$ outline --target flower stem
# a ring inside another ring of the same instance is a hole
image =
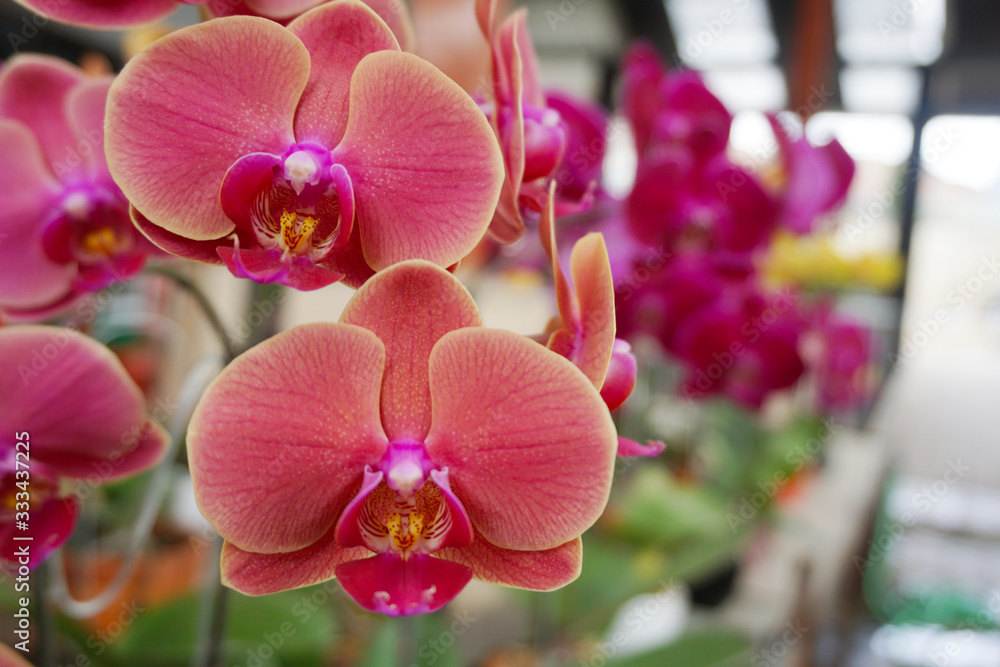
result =
[[[206,573],[206,578],[209,583],[202,595],[200,606],[201,610],[198,625],[198,638],[191,667],[216,667],[224,663],[223,642],[225,636],[228,596],[228,589],[222,584],[219,567],[223,538],[216,537],[210,561],[212,565]]]
[[[211,380],[218,374],[219,364],[218,357],[214,354],[199,361],[189,373],[178,394],[177,407],[169,420],[170,447],[153,473],[143,499],[139,515],[128,537],[123,563],[110,583],[98,594],[86,600],[76,600],[68,590],[63,562],[63,550],[59,549],[52,572],[51,593],[65,614],[76,619],[89,618],[98,614],[114,602],[131,579],[148,541],[161,505],[170,487],[176,455],[183,442],[188,422],[198,400]]]
[[[159,266],[153,266],[146,269],[148,273],[162,276],[170,280],[178,287],[183,290],[195,301],[213,330],[224,350],[227,363],[236,357],[239,353],[227,332],[217,311],[200,287],[191,279],[169,267]]]
[[[55,563],[47,562],[35,569],[33,573],[34,598],[35,608],[33,612],[37,631],[35,635],[38,648],[36,663],[39,667],[55,667],[58,650],[58,636],[56,629],[51,606],[48,599],[50,587],[49,567],[56,567]]]

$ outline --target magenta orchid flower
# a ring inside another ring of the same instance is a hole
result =
[[[555,178],[558,188],[557,214],[561,215],[586,210],[592,203],[596,180],[583,185],[578,180],[599,173],[604,150],[605,119],[602,112],[567,95],[555,95],[547,99],[540,84],[537,58],[527,26],[527,10],[518,10],[497,27],[497,0],[475,0],[478,24],[491,47],[492,99],[481,106],[489,118],[503,153],[505,179],[490,231],[500,243],[509,243],[520,237],[526,230],[521,210],[526,207],[540,212],[548,200],[549,183]]]
[[[234,275],[310,290],[341,280],[356,288],[375,272],[403,259],[420,258],[448,267],[463,258],[483,236],[494,211],[503,178],[502,159],[490,126],[471,98],[433,66],[402,51],[385,23],[369,8],[355,0],[339,0],[311,10],[284,27],[252,16],[221,18],[169,34],[131,60],[112,87],[108,104],[107,149],[112,174],[132,201],[134,223],[159,247],[184,257],[227,266]]]
[[[103,149],[104,108],[111,77],[92,78],[68,63],[49,56],[23,55],[12,58],[0,72],[0,159],[6,167],[0,172],[0,259],[0,306],[12,320],[41,320],[65,310],[87,294],[135,275],[142,267],[148,254],[158,252],[133,226],[129,218],[127,200],[109,175]]]
[[[145,24],[164,18],[183,4],[202,5],[209,19],[237,15],[255,16],[266,18],[285,25],[307,11],[331,0],[72,0],[62,0],[55,2],[44,0],[14,0],[26,7],[46,17],[60,22],[94,28],[124,28]],[[400,0],[362,0],[386,22],[405,49],[412,40],[412,29],[405,3]]]
[[[748,254],[762,247],[769,241],[776,224],[776,207],[774,202],[749,172],[733,164],[722,153],[702,164],[692,150],[679,146],[657,148],[640,163],[635,185],[627,201],[627,214],[631,232],[640,241],[650,246],[664,248],[672,254],[700,252],[735,255]]]
[[[759,409],[772,393],[792,387],[803,374],[805,366],[797,348],[806,325],[796,308],[794,295],[765,293],[751,281],[737,288],[731,286],[715,300],[692,311],[674,330],[672,341],[673,350],[687,365],[688,375],[680,391],[689,398],[704,398],[715,395],[723,395],[750,409]]]
[[[568,359],[581,370],[598,390],[609,411],[614,411],[624,404],[634,389],[637,371],[637,361],[627,341],[616,338],[615,292],[610,261],[603,237],[600,233],[589,233],[574,244],[570,258],[571,282],[563,272],[556,243],[554,201],[554,195],[542,211],[539,232],[543,247],[551,262],[559,315],[550,326],[547,347]],[[656,456],[665,449],[665,443],[657,442],[643,445],[619,435],[618,456]]]
[[[92,339],[69,329],[43,326],[0,327],[0,393],[5,397],[0,407],[0,424],[5,434],[0,455],[0,544],[3,550],[0,559],[7,567],[36,566],[69,537],[76,520],[78,503],[65,486],[77,479],[93,486],[134,474],[153,466],[163,453],[167,437],[164,430],[146,417],[143,395],[112,352]],[[13,540],[17,536],[31,536],[30,563],[20,563],[16,550],[26,542]],[[27,522],[24,530],[18,522]]]
[[[810,330],[804,335],[801,347],[811,381],[815,389],[816,407],[823,412],[839,412],[858,407],[871,397],[873,389],[873,371],[875,355],[875,347],[871,330],[859,322],[845,315],[834,312],[830,304],[822,303],[812,313]]]
[[[855,163],[836,138],[821,146],[813,146],[803,134],[794,140],[787,130],[775,116],[767,115],[779,145],[781,164],[779,180],[775,187],[778,206],[778,225],[798,235],[812,232],[818,220],[822,215],[838,208],[845,200],[855,172]]]
[[[237,358],[208,389],[193,417],[187,438],[195,493],[200,509],[225,539],[221,573],[226,584],[247,594],[266,594],[335,578],[363,608],[395,616],[435,611],[457,595],[471,578],[534,590],[552,590],[577,578],[581,563],[580,535],[598,518],[608,500],[617,440],[613,423],[596,388],[572,363],[525,337],[484,327],[470,294],[446,271],[423,260],[411,260],[382,271],[357,291],[338,324],[308,324],[273,337]]]
[[[631,48],[623,60],[622,111],[632,127],[637,151],[641,159],[657,147],[682,146],[689,149],[697,162],[703,162],[724,152],[729,139],[732,117],[723,104],[707,89],[698,73],[685,70],[668,73],[651,45],[640,43]]]

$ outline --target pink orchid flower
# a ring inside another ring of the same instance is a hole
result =
[[[92,78],[68,63],[49,56],[23,55],[12,58],[0,72],[0,160],[5,166],[0,173],[0,261],[0,307],[14,320],[40,320],[65,310],[88,293],[102,289],[114,281],[130,278],[141,269],[148,254],[158,252],[133,226],[129,218],[127,200],[109,175],[103,149],[104,108],[111,77]]]
[[[109,97],[106,145],[111,171],[132,203],[134,223],[159,247],[184,257],[227,266],[234,275],[310,290],[341,280],[356,288],[375,272],[403,259],[422,258],[445,267],[459,262],[483,236],[495,208],[503,178],[502,158],[489,125],[471,98],[430,64],[400,50],[391,32],[372,10],[355,0],[339,0],[311,10],[284,27],[254,16],[222,18],[171,33],[131,60],[113,86]]]
[[[876,348],[871,330],[853,318],[834,312],[831,303],[822,303],[812,313],[810,330],[803,336],[802,352],[816,395],[816,407],[823,412],[839,412],[858,407],[871,397],[873,390],[873,370]]]
[[[781,162],[779,180],[774,189],[778,207],[778,225],[796,234],[806,234],[811,232],[822,215],[838,208],[845,200],[855,172],[855,163],[836,138],[821,146],[812,145],[803,134],[794,140],[784,125],[773,114],[768,117],[778,142]]]
[[[680,146],[656,148],[640,163],[635,185],[627,201],[627,213],[631,231],[638,240],[650,246],[663,247],[671,253],[710,252],[726,255],[748,254],[764,246],[769,240],[776,224],[776,207],[774,202],[749,172],[733,164],[722,153],[702,163],[693,150]]]
[[[554,177],[559,185],[557,211],[561,215],[586,210],[591,204],[597,180],[580,187],[579,178],[598,174],[603,158],[605,119],[602,111],[566,95],[556,95],[547,99],[541,88],[537,58],[527,26],[527,9],[518,10],[497,27],[497,0],[476,0],[476,14],[480,28],[491,47],[492,99],[482,104],[503,151],[505,179],[490,232],[501,243],[511,243],[524,233],[523,207],[541,211],[548,199],[549,184]]]
[[[259,16],[285,25],[307,11],[331,0],[61,0],[57,2],[48,0],[14,0],[20,4],[46,17],[60,22],[94,28],[124,28],[145,24],[164,18],[183,4],[202,5],[208,18],[214,18],[238,15]],[[401,0],[364,0],[388,25],[405,49],[412,39],[412,29],[405,3]]]
[[[637,362],[629,343],[616,337],[615,291],[610,262],[603,236],[599,233],[588,234],[575,243],[570,257],[571,283],[562,270],[555,234],[554,196],[550,196],[549,203],[542,211],[539,232],[543,247],[551,262],[559,316],[549,328],[548,348],[572,361],[599,391],[608,411],[614,411],[624,404],[634,389],[637,371]],[[643,445],[619,435],[618,456],[656,456],[665,449],[665,443],[657,442]]]
[[[792,387],[803,374],[805,367],[797,348],[805,328],[805,322],[796,308],[795,296],[785,293],[767,293],[750,281],[736,288],[731,286],[715,300],[692,311],[675,329],[672,342],[673,351],[687,364],[688,374],[680,392],[690,398],[703,398],[715,395],[723,395],[750,409],[759,409],[772,393]]]
[[[663,66],[653,47],[642,42],[632,47],[623,59],[622,110],[632,127],[637,151],[641,158],[657,147],[670,146],[682,146],[691,151],[697,162],[703,162],[725,152],[733,117],[722,103],[707,88],[698,74],[687,70],[668,72]]]
[[[552,590],[577,578],[581,564],[580,535],[601,515],[609,495],[616,445],[614,424],[595,387],[572,363],[522,335],[484,328],[471,296],[450,273],[423,260],[410,260],[379,273],[358,290],[338,324],[310,324],[279,334],[238,357],[208,389],[193,417],[187,440],[198,507],[225,539],[221,574],[227,585],[248,594],[266,594],[336,578],[361,607],[395,616],[436,611],[460,592],[471,578],[534,590]]]
[[[15,570],[19,565],[36,566],[69,537],[77,517],[77,498],[66,494],[65,482],[81,481],[93,486],[134,474],[155,465],[164,450],[167,436],[164,430],[146,417],[143,395],[110,350],[91,339],[70,329],[42,326],[0,327],[0,394],[5,397],[0,407],[0,422],[5,434],[0,461],[0,562]],[[20,562],[17,548],[29,543],[30,562]],[[13,538],[31,536],[30,543]]]

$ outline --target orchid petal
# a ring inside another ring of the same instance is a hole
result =
[[[263,595],[316,584],[334,578],[337,567],[344,563],[362,558],[370,552],[364,548],[346,548],[339,546],[333,538],[332,530],[312,544],[299,550],[287,553],[263,554],[245,551],[228,542],[224,543],[221,559],[221,575],[223,584],[247,595]]]
[[[241,549],[263,553],[291,552],[306,547],[325,535],[350,500],[364,465],[376,463],[387,443],[378,420],[378,399],[385,359],[384,347],[370,331],[340,324],[312,324],[286,331],[249,350],[232,362],[208,388],[193,416],[188,433],[188,447],[196,498],[202,512],[225,538]]]
[[[245,0],[246,6],[256,14],[270,19],[281,20],[295,17],[316,6],[321,0]]]
[[[358,547],[366,544],[360,530],[359,519],[366,500],[382,481],[385,474],[379,470],[373,470],[370,466],[366,466],[360,489],[341,513],[334,530],[337,544],[343,547]]]
[[[0,308],[28,309],[61,299],[67,293],[75,271],[73,264],[56,264],[45,254],[42,242],[43,226],[57,204],[60,186],[49,171],[37,140],[25,126],[16,121],[0,119],[0,162],[7,166],[0,172],[0,263],[4,268],[0,273]]]
[[[602,389],[611,359],[616,333],[615,323],[614,285],[607,249],[600,233],[590,233],[576,243],[573,249],[570,262],[574,285],[570,286],[561,269],[555,236],[553,183],[547,205],[543,210],[539,229],[543,245],[552,263],[558,306],[564,327],[553,334],[548,343],[549,348],[572,361],[591,381],[597,389]]]
[[[444,269],[419,259],[398,264],[378,274],[366,283],[347,305],[341,318],[341,322],[363,327],[375,333],[385,345],[387,361],[386,373],[382,382],[381,409],[382,424],[390,440],[409,439],[420,441],[425,437],[431,423],[431,398],[428,378],[429,360],[434,346],[443,335],[455,329],[482,326],[481,316],[472,298],[462,285]]]
[[[340,143],[347,125],[352,74],[360,61],[370,53],[385,50],[399,51],[399,46],[392,33],[376,13],[362,3],[351,0],[342,0],[316,8],[289,24],[288,29],[300,39],[309,51],[311,62],[310,78],[295,114],[295,134],[298,141],[314,141],[331,148]]]
[[[630,345],[627,341],[616,338],[613,343],[612,353],[606,376],[600,390],[602,398],[610,411],[616,410],[629,398],[635,386],[637,371],[637,362]]]
[[[495,208],[503,177],[502,159],[486,118],[468,95],[433,66],[410,54],[383,51],[367,55],[356,68],[351,84],[350,116],[342,144],[334,151],[334,157],[349,173],[354,189],[356,212],[365,258],[370,266],[378,271],[404,259],[421,258],[446,267],[468,255],[483,235]]]
[[[570,261],[575,293],[581,316],[577,350],[571,359],[599,390],[604,383],[612,355],[616,331],[615,320],[614,287],[607,250],[600,233],[590,233],[575,244]]]
[[[100,29],[124,28],[149,23],[165,17],[174,11],[178,5],[176,0],[144,0],[140,3],[133,0],[75,0],[71,2],[52,2],[48,0],[14,0],[43,16],[68,24]]]
[[[77,85],[69,94],[66,101],[68,122],[77,138],[77,149],[88,163],[91,176],[101,183],[112,183],[104,152],[104,119],[108,93],[114,77],[108,76],[98,78],[88,79]]]
[[[50,497],[38,505],[32,503],[30,524],[27,533],[15,530],[14,520],[4,522],[0,529],[0,545],[3,545],[4,553],[0,554],[0,563],[6,561],[12,564],[19,563],[18,548],[26,545],[25,541],[15,541],[17,537],[31,539],[27,565],[31,570],[45,561],[52,552],[64,543],[71,536],[76,524],[78,513],[78,503],[74,497],[61,498]]]
[[[452,525],[441,546],[461,548],[467,547],[472,543],[474,530],[465,508],[451,488],[448,469],[444,468],[440,470],[432,470],[429,476],[441,491],[448,506],[452,521]]]
[[[414,28],[407,7],[407,3],[396,0],[364,0],[365,4],[370,8],[386,23],[394,35],[401,49],[405,51],[411,51],[415,40]]]
[[[396,554],[384,553],[372,557],[341,564],[336,569],[336,576],[347,593],[366,609],[394,616],[433,612],[438,610],[454,598],[467,584],[472,576],[471,570],[463,565],[422,554],[412,555],[405,560]]]
[[[507,331],[472,328],[450,332],[437,343],[430,358],[430,381],[432,400],[432,425],[425,442],[429,456],[450,471],[451,486],[464,505],[475,527],[493,544],[507,549],[551,549],[575,538],[594,523],[607,504],[618,439],[610,415],[594,386],[566,359],[525,338]]]
[[[619,437],[618,451],[617,454],[620,457],[638,457],[636,456],[649,457],[660,455],[666,449],[666,445],[661,441],[653,441],[645,445],[624,437]]]
[[[496,102],[491,121],[494,132],[501,144],[505,173],[505,177],[498,203],[489,227],[490,234],[501,243],[512,243],[524,233],[525,225],[519,209],[519,197],[525,170],[525,132],[522,99],[522,66],[518,47],[515,39],[508,49],[506,67],[498,67],[498,46],[494,44],[494,95]],[[508,114],[505,124],[501,127],[499,115],[502,111]],[[504,81],[509,89],[503,94]],[[503,80],[496,79],[502,73]]]
[[[577,538],[552,549],[537,551],[522,551],[498,548],[478,534],[469,548],[446,548],[434,554],[440,558],[465,565],[472,570],[473,577],[482,581],[536,591],[549,591],[557,589],[573,581],[579,576],[582,565],[582,541]]]
[[[69,329],[54,327],[26,326],[0,329],[0,395],[7,397],[0,407],[0,424],[21,424],[31,433],[31,456],[63,476],[83,479],[96,474],[102,482],[117,478],[153,464],[162,453],[167,439],[163,431],[144,416],[145,401],[139,389],[110,350],[92,339]]]
[[[213,240],[195,241],[172,233],[154,224],[132,205],[130,209],[130,216],[137,229],[155,246],[171,254],[201,262],[215,265],[224,264],[216,249],[221,246],[228,246],[230,242],[228,237]]]
[[[197,240],[208,240],[227,235],[234,227],[219,205],[219,191],[227,170],[241,156],[258,151],[282,155],[293,142],[292,119],[309,74],[309,53],[294,35],[270,20],[250,17],[234,17],[192,26],[167,35],[130,60],[110,90],[106,123],[106,148],[109,168],[128,199],[154,223],[170,232]]]
[[[48,163],[55,168],[57,177],[62,178],[64,174],[73,175],[83,162],[76,150],[78,138],[70,126],[66,111],[67,100],[73,88],[84,81],[84,75],[79,69],[64,61],[55,57],[30,54],[14,56],[0,72],[0,117],[16,120],[29,127],[40,142]],[[73,167],[68,166],[72,157],[77,159]]]
[[[498,36],[501,57],[513,79],[516,75],[520,80],[521,104],[542,108],[546,105],[539,78],[539,69],[537,57],[532,42],[527,22],[527,8],[518,10],[505,20]]]

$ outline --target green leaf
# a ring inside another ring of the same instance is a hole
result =
[[[704,486],[680,483],[663,467],[650,465],[643,468],[634,475],[619,504],[615,532],[625,538],[648,544],[670,545],[715,538],[733,532],[726,520],[726,508],[722,501],[716,497]]]
[[[398,646],[402,635],[401,624],[405,619],[387,619],[382,620],[375,634],[371,639],[369,648],[362,661],[361,667],[383,667],[397,664]]]
[[[229,591],[226,637],[223,645],[227,664],[251,664],[257,667],[322,667],[337,630],[328,601],[330,593],[320,586],[259,597],[250,597]],[[187,665],[192,657],[197,639],[196,624],[200,621],[198,596],[187,596],[140,614],[130,631],[111,646],[117,660],[124,664],[140,664],[146,667],[170,667]]]
[[[744,667],[750,662],[750,642],[742,635],[733,631],[723,630],[704,630],[689,633],[667,646],[641,654],[619,659],[612,659],[608,664],[613,667]]]

